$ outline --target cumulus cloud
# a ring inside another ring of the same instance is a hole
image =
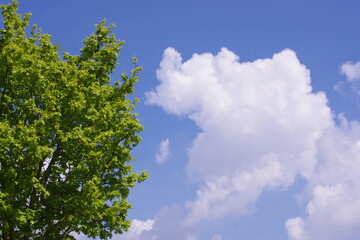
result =
[[[311,237],[305,239],[322,239],[335,240],[360,238],[360,217],[358,213],[360,210],[360,126],[359,122],[348,122],[343,116],[339,116],[342,122],[340,127],[328,128],[318,143],[318,163],[313,175],[308,180],[308,192],[305,197],[309,199],[306,210],[308,215],[305,219],[298,219],[295,223],[293,219],[289,219],[290,227],[286,224],[290,237],[292,232],[291,227],[298,229]],[[293,240],[299,238],[289,238]]]
[[[203,185],[197,192],[197,199],[188,202],[187,205],[191,211],[190,219],[195,220],[221,217],[230,213],[245,214],[265,188],[286,187],[292,184],[298,173],[304,176],[310,175],[315,165],[315,143],[320,137],[324,129],[332,124],[330,110],[327,105],[327,100],[323,93],[312,93],[309,70],[301,64],[292,50],[285,50],[275,55],[270,59],[262,59],[252,62],[241,63],[238,56],[224,48],[216,55],[208,54],[194,54],[191,59],[183,63],[180,54],[171,47],[164,51],[164,56],[156,75],[161,83],[154,91],[147,94],[148,103],[162,106],[167,112],[177,115],[184,115],[190,118],[200,127],[201,131],[197,136],[189,153],[189,160],[187,168],[189,175],[202,181]]]
[[[230,214],[241,215],[251,213],[258,198],[265,189],[285,189],[294,183],[297,176],[308,182],[302,195],[306,208],[307,216],[295,217],[284,223],[290,240],[313,240],[318,239],[339,240],[360,238],[360,218],[357,214],[360,208],[360,124],[356,122],[348,122],[344,116],[338,116],[341,122],[339,126],[335,123],[324,92],[312,92],[309,70],[301,64],[293,51],[288,49],[276,54],[271,58],[257,60],[253,62],[240,62],[239,57],[224,47],[216,56],[210,53],[194,54],[188,61],[183,62],[180,54],[174,48],[167,48],[156,74],[160,82],[154,91],[147,93],[147,103],[161,106],[167,113],[187,117],[195,122],[200,130],[190,147],[187,168],[188,176],[200,185],[193,199],[187,201],[185,205],[189,212],[186,217],[186,224],[191,225],[205,220],[218,219]],[[358,79],[358,63],[350,64],[342,66],[342,71],[350,81]]]
[[[341,73],[345,74],[348,81],[360,80],[360,62],[353,63],[351,62],[347,62],[343,64],[342,63],[341,69]]]
[[[166,140],[162,140],[159,146],[158,152],[157,152],[155,157],[158,164],[162,164],[166,162],[169,159],[170,155],[170,151],[169,147],[170,143],[169,139],[164,139]]]

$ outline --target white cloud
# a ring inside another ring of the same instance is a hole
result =
[[[301,199],[305,201],[307,216],[297,217],[288,220],[285,224],[290,240],[313,240],[317,239],[338,240],[360,238],[360,199],[360,124],[356,122],[349,122],[340,114],[341,125],[336,125],[324,93],[312,93],[309,70],[301,64],[292,50],[285,50],[268,59],[260,59],[253,62],[240,63],[238,56],[224,48],[216,55],[208,54],[194,54],[191,59],[183,63],[180,54],[170,47],[164,52],[164,56],[156,75],[161,82],[154,91],[147,93],[147,103],[160,106],[169,113],[181,116],[185,116],[194,121],[201,130],[196,137],[189,152],[187,170],[190,177],[200,184],[194,199],[187,201],[185,205],[189,211],[185,225],[199,224],[202,220],[220,219],[230,214],[241,215],[251,213],[258,198],[265,189],[287,188],[292,185],[297,176],[308,182]],[[343,66],[342,70],[350,82],[358,78],[357,63]]]
[[[156,161],[158,164],[162,164],[166,162],[169,159],[170,155],[170,151],[169,146],[170,142],[169,139],[164,139],[166,140],[162,140],[159,146],[158,153],[157,151],[155,158],[156,156]]]
[[[154,221],[155,220],[150,219],[143,221],[135,219],[131,221],[131,225],[128,231],[128,232],[125,233],[121,235],[117,235],[112,238],[112,239],[117,240],[115,239],[128,240],[141,240],[141,235],[152,230],[153,229]]]
[[[263,59],[252,62],[240,63],[238,56],[224,48],[216,55],[208,54],[194,54],[192,58],[183,64],[180,54],[170,47],[164,52],[164,56],[156,75],[161,83],[154,91],[147,94],[148,103],[162,106],[167,112],[177,115],[185,115],[194,121],[202,130],[197,136],[189,153],[189,160],[187,168],[189,175],[202,180],[203,185],[197,192],[197,199],[188,202],[187,205],[191,211],[189,218],[193,221],[211,218],[218,218],[230,213],[246,214],[264,188],[285,187],[291,185],[297,174],[304,176],[310,175],[316,163],[315,154],[315,144],[325,129],[332,124],[331,114],[327,104],[327,99],[323,93],[312,93],[309,72],[299,61],[293,51],[285,50],[275,55],[270,59]]]
[[[345,74],[346,78],[346,80],[338,82],[338,83],[334,85],[334,89],[343,96],[346,97],[354,97],[354,93],[355,95],[360,95],[360,81],[357,80],[360,80],[360,61],[355,63],[349,62],[342,64],[341,69],[341,73]],[[356,96],[357,101],[360,99]]]
[[[252,210],[252,206],[262,191],[266,187],[277,186],[283,181],[282,176],[284,174],[279,162],[275,155],[270,154],[262,159],[263,162],[258,167],[251,171],[242,171],[234,172],[233,175],[227,175],[211,179],[207,179],[205,182],[206,185],[197,191],[197,199],[194,201],[190,201],[186,204],[192,213],[187,220],[192,223],[205,219],[217,219],[232,212],[236,214],[245,214]]]
[[[307,234],[304,229],[304,225],[305,225],[304,221],[299,217],[295,218],[293,218],[286,221],[285,226],[287,228],[288,232],[289,240],[308,240],[308,238]]]
[[[317,166],[313,174],[308,180],[307,192],[304,197],[309,200],[307,207],[308,216],[300,221],[295,226],[308,234],[311,240],[319,239],[338,240],[360,238],[360,215],[357,213],[360,212],[360,126],[359,122],[347,122],[343,116],[339,116],[342,122],[340,127],[329,128],[318,142],[318,161]],[[288,227],[289,236],[292,231]]]
[[[131,226],[128,232],[131,234],[135,235],[139,235],[144,231],[148,231],[152,229],[154,222],[155,221],[151,219],[145,220],[147,221],[142,221],[134,219],[131,223]]]
[[[341,73],[345,74],[347,78],[348,81],[360,80],[360,62],[353,63],[351,62],[345,62],[341,67]]]

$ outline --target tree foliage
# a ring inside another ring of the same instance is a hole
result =
[[[124,43],[116,38],[112,32],[113,25],[107,27],[104,20],[96,26],[96,32],[86,39],[80,55],[71,55],[67,53],[61,58],[56,47],[51,43],[51,36],[43,33],[35,26],[28,30],[30,14],[22,16],[17,13],[18,2],[14,1],[10,4],[1,6],[3,27],[0,31],[0,238],[5,239],[73,239],[71,232],[82,233],[90,237],[110,238],[113,233],[121,233],[127,230],[130,224],[126,218],[128,209],[132,206],[127,202],[130,188],[147,178],[146,171],[141,174],[132,172],[132,166],[128,164],[132,160],[131,151],[140,140],[138,133],[142,129],[133,110],[137,100],[127,100],[128,94],[134,93],[133,85],[137,81],[140,68],[135,66],[130,76],[123,74],[120,81],[110,84],[110,75],[117,64],[117,58]]]

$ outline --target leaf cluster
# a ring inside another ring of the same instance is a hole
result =
[[[133,110],[137,100],[128,100],[127,96],[134,92],[133,86],[138,79],[138,74],[141,68],[135,66],[130,76],[123,74],[121,80],[112,85],[110,81],[110,76],[116,66],[119,53],[124,43],[116,38],[112,31],[113,25],[107,26],[105,20],[96,26],[96,32],[85,39],[80,56],[67,53],[60,59],[57,48],[51,43],[51,36],[43,33],[34,25],[28,37],[26,32],[29,25],[30,13],[23,16],[17,13],[18,2],[14,1],[10,4],[1,6],[3,27],[0,31],[0,235],[2,239],[72,239],[71,233],[76,232],[95,238],[108,239],[115,233],[121,233],[127,230],[130,223],[126,220],[127,212],[131,206],[127,201],[130,188],[147,178],[147,172],[140,174],[132,172],[132,166],[128,164],[132,160],[131,151],[140,141],[138,134],[142,129]]]

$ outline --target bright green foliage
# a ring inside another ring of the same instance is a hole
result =
[[[112,233],[121,233],[127,230],[130,224],[126,219],[128,209],[132,206],[127,201],[130,188],[147,178],[147,173],[138,174],[131,172],[131,150],[141,140],[137,133],[143,129],[132,110],[137,102],[126,99],[127,95],[133,93],[133,85],[138,79],[139,66],[133,69],[131,76],[122,75],[122,81],[110,86],[110,75],[114,69],[123,43],[115,38],[111,31],[113,26],[105,27],[105,20],[96,26],[96,33],[84,40],[84,45],[79,56],[64,54],[63,59],[59,57],[57,49],[50,41],[51,36],[41,33],[35,25],[30,34],[26,34],[30,13],[23,17],[17,13],[17,2],[14,1],[8,5],[1,5],[3,27],[0,31],[0,239],[72,239],[71,232],[82,233],[90,237],[111,238]]]

